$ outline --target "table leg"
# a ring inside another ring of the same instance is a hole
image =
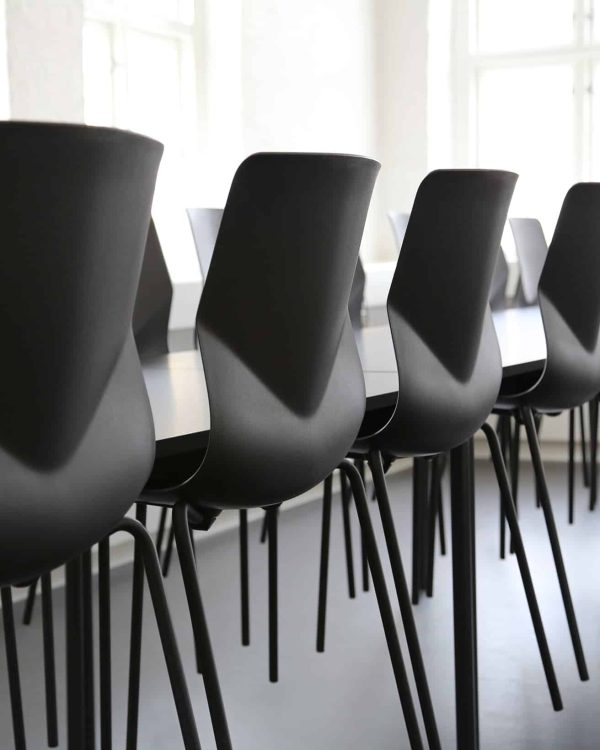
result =
[[[473,448],[472,439],[451,451],[451,489],[454,622],[456,713],[457,745],[462,750],[479,750],[477,651],[476,578]]]

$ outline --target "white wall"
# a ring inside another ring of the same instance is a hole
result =
[[[10,113],[9,98],[8,70],[7,66],[8,62],[7,58],[6,35],[6,4],[5,0],[0,0],[0,119],[7,119]]]
[[[83,119],[82,41],[83,6],[82,0],[6,0],[6,25],[11,118],[24,119],[79,122]]]

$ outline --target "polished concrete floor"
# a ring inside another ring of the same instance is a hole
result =
[[[266,548],[258,544],[258,525],[251,525],[252,644],[243,649],[239,640],[238,572],[237,535],[233,532],[207,539],[198,548],[198,567],[235,748],[242,750],[389,750],[407,747],[406,735],[373,593],[360,593],[353,602],[347,597],[339,503],[334,508],[326,654],[315,654],[316,591],[320,524],[320,503],[291,509],[282,516],[280,526],[280,683],[270,685],[267,676]],[[534,508],[531,474],[524,468],[521,496],[522,525],[565,704],[562,714],[552,711],[514,557],[501,563],[498,558],[498,503],[489,463],[477,465],[477,534],[481,745],[486,750],[589,750],[600,747],[600,512],[589,514],[583,488],[579,487],[577,519],[573,528],[566,525],[565,467],[549,466],[552,493],[591,677],[587,684],[579,683],[541,512]],[[455,748],[454,720],[451,558],[436,557],[435,598],[422,600],[415,611],[444,748]],[[182,746],[159,641],[147,597],[144,637],[139,749],[171,750]],[[45,747],[40,613],[37,608],[32,627],[17,626],[30,749]],[[127,677],[130,569],[124,567],[113,574],[114,706],[115,748],[123,748]],[[214,747],[200,679],[194,674],[191,636],[179,573],[176,564],[166,584],[185,661],[204,750]],[[391,491],[406,564],[409,571],[411,512],[409,476],[401,475],[391,479]],[[13,747],[3,652],[0,648],[0,749]],[[63,595],[59,589],[55,596],[59,684],[64,685]],[[61,739],[64,748],[64,690],[60,687]]]

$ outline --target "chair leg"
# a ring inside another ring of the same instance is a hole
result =
[[[248,527],[247,510],[243,509],[239,511],[239,533],[240,555],[241,606],[241,641],[243,646],[248,646],[250,642],[249,592],[249,569],[248,546]]]
[[[421,750],[423,746],[414,706],[401,651],[393,613],[386,585],[384,573],[368,508],[364,486],[356,469],[348,460],[344,460],[338,468],[346,474],[349,479],[360,523],[363,531],[372,579],[394,674],[412,750]]]
[[[504,560],[506,555],[506,518],[501,493],[500,496],[500,512],[499,516],[500,520],[500,559]],[[499,415],[498,428],[500,436],[499,439],[501,452],[504,458],[506,457],[507,449],[507,425],[509,418],[505,414]]]
[[[134,550],[130,644],[129,679],[127,714],[126,750],[135,750],[137,745],[139,710],[140,675],[143,614],[144,582],[144,565],[142,543],[136,535]],[[136,520],[145,527],[147,509],[145,504],[139,502],[136,506]]]
[[[417,458],[413,459],[413,522],[412,537],[412,604],[418,605],[423,581],[422,575],[424,550],[423,545],[423,531],[426,521],[427,484],[428,480],[428,463],[426,459]]]
[[[201,750],[192,707],[168,606],[162,579],[160,567],[154,544],[145,527],[138,521],[125,517],[111,532],[124,531],[130,533],[135,539],[137,557],[141,560],[142,572],[145,572],[164,654],[183,739],[186,750]],[[186,528],[188,551],[193,567],[193,557],[190,538]],[[187,528],[187,517],[184,524]]]
[[[443,492],[442,487],[443,477],[447,461],[446,455],[439,455],[436,460],[440,463],[439,474],[439,483],[437,495],[437,510],[439,522],[440,551],[442,556],[446,556],[446,543],[445,526],[444,511]]]
[[[324,488],[322,518],[320,565],[318,600],[317,632],[316,645],[316,649],[318,653],[323,653],[325,649],[325,638],[327,595],[329,550],[330,542],[331,516],[332,494],[332,474],[325,479]]]
[[[511,489],[514,507],[518,518],[518,492],[519,482],[520,460],[521,425],[519,420],[515,418],[509,454],[510,462],[510,475]],[[512,536],[511,536],[509,549],[511,554],[515,552]]]
[[[15,750],[26,750],[26,744],[21,691],[17,649],[12,601],[12,592],[9,586],[0,589],[5,642],[6,658],[10,695]]]
[[[369,571],[364,539],[361,532],[361,561],[362,587],[364,592],[369,592]],[[356,459],[354,463],[361,477],[364,486],[366,487],[364,463],[364,459]]]
[[[556,711],[562,710],[563,706],[555,673],[529,567],[517,517],[516,510],[513,502],[509,480],[496,433],[488,424],[483,424],[482,429],[487,439],[496,475],[502,495],[506,516],[514,542],[517,559],[544,670],[553,706]]]
[[[167,577],[169,573],[172,555],[174,544],[174,531],[173,522],[172,520],[167,540],[165,551],[162,562],[162,573],[163,577]]]
[[[436,525],[440,504],[439,500],[441,476],[441,464],[437,456],[432,460],[429,507],[428,553],[427,578],[426,594],[430,599],[433,595],[435,548]]]
[[[350,513],[350,494],[347,480],[343,473],[340,473],[340,480],[341,502],[346,563],[347,574],[348,592],[349,598],[354,599],[356,595],[355,585],[354,566],[353,548]]]
[[[267,508],[268,530],[268,589],[269,611],[269,680],[274,683],[278,682],[278,521],[279,507]]]
[[[582,462],[582,471],[584,487],[589,488],[590,486],[590,475],[587,452],[587,443],[585,425],[585,418],[583,405],[578,406],[580,430]]]
[[[26,602],[24,609],[22,620],[23,625],[30,625],[32,620],[32,616],[36,598],[38,579],[35,579],[28,587]]]
[[[398,542],[386,484],[381,455],[380,451],[372,451],[369,456],[369,463],[376,490],[377,500],[391,566],[404,629],[418,694],[430,748],[441,748],[440,741],[420,646],[399,546]]]
[[[84,716],[85,706],[84,693],[85,689],[84,672],[83,629],[82,563],[80,558],[76,558],[65,564],[65,592],[66,626],[65,630],[66,638],[67,696],[67,745],[70,750],[81,750],[86,747]]]
[[[82,554],[82,614],[83,636],[84,681],[85,741],[87,750],[95,750],[95,711],[94,688],[93,612],[92,593],[92,579],[91,548]]]
[[[263,517],[261,528],[260,539],[260,543],[263,544],[266,542],[268,531],[268,525],[266,511]]]
[[[530,451],[540,493],[540,500],[543,510],[564,605],[576,659],[580,679],[584,681],[589,679],[588,673],[569,587],[554,517],[549,496],[533,414],[531,408],[527,407],[521,410],[521,417],[525,425]]]
[[[168,509],[166,506],[161,508],[160,515],[159,525],[157,533],[156,542],[157,554],[160,562],[162,555],[162,548],[166,526],[167,515],[168,513]]]
[[[574,524],[574,506],[575,484],[574,458],[575,428],[575,409],[569,410],[569,433],[568,456],[568,520],[569,524]]]
[[[58,747],[58,727],[56,685],[53,610],[52,595],[51,572],[42,575],[41,579],[42,601],[42,616],[44,655],[44,668],[46,703],[47,735],[48,747]]]
[[[597,456],[598,434],[598,396],[589,402],[590,420],[590,509],[594,510],[596,505],[597,491]]]
[[[98,580],[99,641],[100,713],[100,734],[101,750],[112,750],[112,713],[111,632],[110,574],[110,539],[106,538],[98,544],[98,563],[99,567]]]
[[[181,501],[174,507],[173,516],[176,542],[196,646],[202,665],[202,673],[216,744],[217,750],[231,750],[232,747],[212,649],[194,561],[188,525],[188,505]]]
[[[541,489],[539,480],[536,478],[535,484],[536,502],[536,507],[539,508],[541,507]],[[541,427],[542,419],[541,415],[534,415],[534,422],[536,433],[538,444],[539,442],[539,434]]]

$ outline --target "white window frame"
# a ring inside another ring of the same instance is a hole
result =
[[[593,43],[594,16],[592,0],[575,0],[573,17],[574,31],[572,43],[561,46],[495,53],[481,53],[476,49],[477,37],[477,9],[479,0],[453,0],[452,25],[452,45],[453,49],[451,71],[452,100],[453,160],[456,165],[477,166],[478,141],[477,124],[477,106],[478,80],[482,72],[493,69],[571,63],[574,74],[574,173],[577,180],[587,180],[591,178],[592,148],[592,76],[594,63],[600,63],[600,43]]]

